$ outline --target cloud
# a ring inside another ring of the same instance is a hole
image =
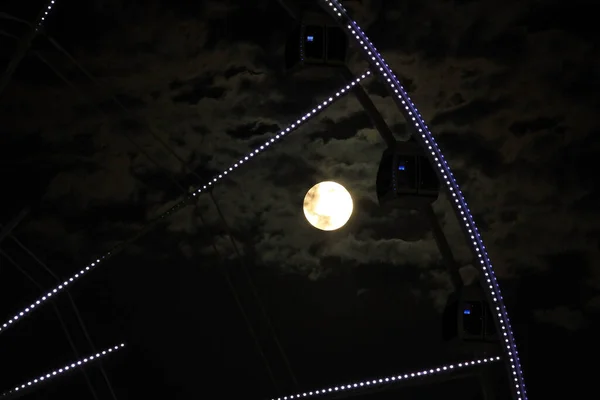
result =
[[[536,319],[540,322],[558,326],[572,332],[580,329],[585,326],[585,317],[581,310],[574,310],[564,306],[561,306],[553,309],[537,310],[534,313]]]
[[[137,191],[137,183],[131,174],[124,173],[119,173],[122,171],[128,171],[130,168],[130,161],[126,154],[113,158],[111,164],[104,168],[91,172],[83,170],[66,171],[58,174],[50,184],[46,196],[46,201],[53,201],[70,202],[71,198],[75,196],[78,208],[86,208],[92,205],[101,204],[106,204],[107,201],[114,202],[127,202],[135,199]]]

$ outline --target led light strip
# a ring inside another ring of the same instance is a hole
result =
[[[488,295],[495,304],[498,320],[501,330],[509,368],[514,385],[512,388],[517,400],[527,400],[525,384],[515,341],[505,305],[489,258],[482,240],[466,202],[458,185],[434,138],[416,107],[381,55],[376,49],[355,21],[351,20],[338,0],[320,0],[327,5],[331,15],[341,21],[343,27],[355,40],[371,65],[389,87],[395,101],[405,115],[407,122],[412,122],[419,134],[416,138],[428,152],[429,159],[438,168],[437,172],[451,195],[451,203],[466,233],[471,240],[469,242],[480,263],[489,289]]]
[[[35,29],[37,31],[42,27],[45,21],[55,4],[55,0],[50,0],[50,1],[46,7],[46,8],[42,13]]]
[[[0,395],[0,399],[6,397],[14,393],[31,387],[41,383],[55,378],[65,373],[78,367],[82,367],[86,364],[94,360],[104,357],[113,352],[117,351],[126,345],[122,342],[121,344],[107,349],[79,360],[55,370],[49,372],[16,387]]]
[[[194,199],[196,195],[207,191],[223,179],[229,174],[238,169],[258,154],[267,150],[273,144],[281,140],[288,134],[296,130],[310,119],[319,114],[341,97],[346,94],[357,84],[372,74],[368,70],[350,83],[341,88],[334,94],[323,101],[311,110],[299,118],[293,123],[240,159],[222,172],[216,176],[205,185],[192,191],[189,195],[154,220],[148,223],[145,229],[148,229],[154,222],[167,217],[178,211]],[[53,289],[49,290],[46,294],[39,298],[0,326],[0,334],[7,330],[17,322],[25,317],[37,308],[65,289],[69,285],[79,280],[82,276],[87,274],[102,263],[108,260],[123,244],[119,244],[104,255],[100,257],[63,282]]]
[[[359,390],[372,387],[380,387],[404,381],[412,380],[427,376],[436,375],[452,372],[464,368],[483,364],[487,364],[499,361],[501,358],[499,356],[487,358],[479,359],[463,362],[448,364],[432,368],[381,378],[358,381],[343,385],[332,386],[308,392],[298,393],[283,397],[273,398],[270,400],[287,400],[322,396],[344,392]]]

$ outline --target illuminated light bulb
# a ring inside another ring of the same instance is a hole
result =
[[[371,380],[360,381],[343,385],[315,390],[313,391],[284,396],[283,400],[288,398],[292,399],[300,397],[312,397],[318,395],[324,395],[334,391],[360,389],[366,386],[377,385],[381,386],[391,384],[399,380],[404,380],[424,376],[439,374],[450,371],[456,366],[463,366],[465,367],[482,363],[495,362],[500,360],[500,357],[489,357],[491,358],[486,358],[468,361],[455,364],[449,364],[406,374]],[[270,400],[277,400],[276,397]]]
[[[31,380],[26,383],[19,385],[8,391],[0,395],[0,398],[4,397],[27,386],[35,386],[35,384],[44,381],[68,371],[72,369],[81,364],[86,362],[87,358],[82,359],[84,360],[78,360],[72,363],[61,368],[59,368]],[[115,346],[109,349],[116,350],[125,346],[124,342],[119,345]],[[101,353],[106,353],[106,350]]]

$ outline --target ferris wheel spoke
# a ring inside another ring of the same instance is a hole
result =
[[[197,195],[207,192],[229,175],[239,169],[256,156],[263,153],[288,135],[302,126],[314,117],[320,114],[331,105],[351,91],[353,87],[372,74],[368,69],[361,75],[344,85],[304,114],[300,116],[291,124],[244,156],[214,177],[204,185],[192,190],[187,196],[163,213],[149,222],[135,235],[129,239],[117,245],[105,254],[99,257],[63,282],[33,302],[28,306],[15,314],[11,318],[0,325],[0,335],[29,315],[35,310],[63,291],[67,287],[80,280],[83,276],[87,276],[91,271],[103,264],[130,244],[155,227],[158,222],[172,215],[180,210],[185,206],[195,201]]]
[[[0,399],[12,399],[25,394],[29,392],[39,385],[48,381],[53,380],[68,373],[81,368],[93,361],[106,357],[106,356],[123,348],[126,344],[122,343],[121,344],[111,347],[89,356],[75,361],[60,368],[57,368],[19,385],[1,394]]]
[[[51,0],[49,1],[48,1],[46,6],[42,9],[41,14],[40,14],[36,23],[35,31],[37,32],[45,23],[45,22],[55,5],[56,0]]]
[[[413,380],[427,378],[439,375],[453,373],[467,368],[479,366],[496,362],[501,360],[500,356],[481,358],[467,361],[444,364],[433,367],[380,378],[366,379],[345,384],[332,386],[270,399],[271,400],[291,400],[295,399],[320,397],[352,392],[358,392],[366,389],[377,388],[381,389],[387,386]]]

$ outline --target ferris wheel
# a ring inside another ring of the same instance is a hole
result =
[[[455,294],[449,299],[446,310],[448,337],[455,342],[460,354],[471,356],[418,370],[400,371],[395,375],[342,383],[277,397],[272,400],[326,397],[340,397],[408,382],[427,383],[431,378],[484,368],[489,364],[504,363],[512,400],[527,400],[527,393],[514,335],[496,276],[487,252],[466,201],[437,143],[418,110],[390,67],[357,23],[350,16],[339,0],[316,0],[323,14],[306,13],[298,17],[301,23],[288,42],[286,56],[290,67],[316,65],[337,67],[348,82],[298,118],[294,122],[238,160],[204,184],[188,192],[184,198],[149,223],[136,235],[91,262],[0,324],[0,335],[27,318],[38,309],[98,268],[162,221],[198,199],[257,157],[284,140],[293,132],[348,93],[355,95],[371,119],[387,146],[382,156],[377,177],[377,197],[382,207],[418,210],[430,224],[437,244],[454,284]],[[441,190],[444,190],[470,247],[473,259],[479,268],[479,285],[464,286],[458,272],[458,267],[430,204],[437,199]],[[383,83],[409,127],[410,139],[406,141],[397,141],[361,86],[361,82],[374,77]],[[28,380],[0,394],[0,398],[15,398],[32,390],[39,384],[107,356],[123,348],[126,344],[120,343]],[[31,35],[23,40],[16,56],[2,80],[1,92],[34,37],[50,16],[56,0],[52,0],[39,16]],[[345,65],[345,51],[340,51],[348,42],[361,53],[370,68],[356,78]]]

